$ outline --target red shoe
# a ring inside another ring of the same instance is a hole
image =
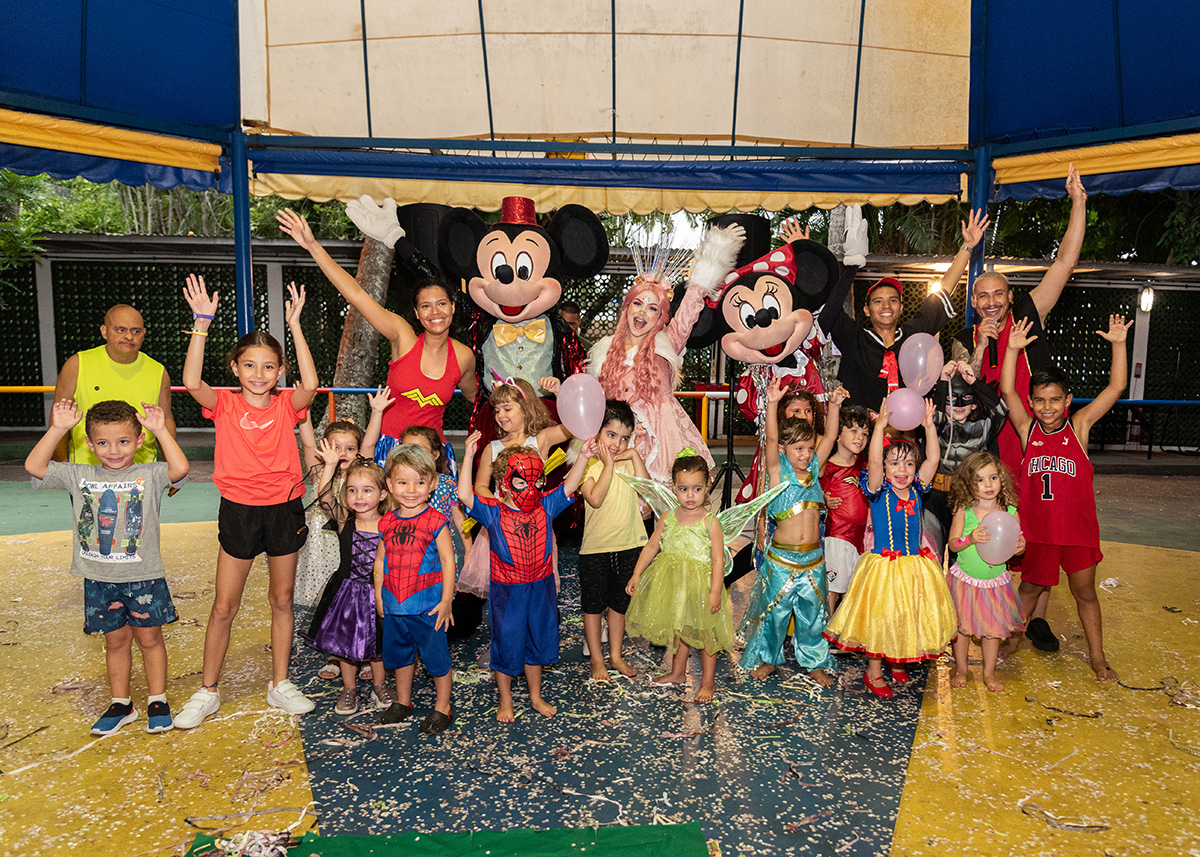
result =
[[[894,681],[901,683],[906,683],[910,681],[910,676],[904,668],[889,664],[888,668]]]
[[[889,698],[893,696],[893,692],[881,676],[873,680],[869,676],[864,674],[864,683],[867,689],[876,696],[882,698]]]

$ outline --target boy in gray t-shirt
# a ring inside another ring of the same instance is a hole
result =
[[[161,626],[178,618],[166,584],[160,551],[159,508],[164,490],[182,485],[189,471],[189,461],[166,428],[163,409],[144,403],[145,417],[126,402],[113,400],[96,403],[86,412],[86,444],[100,461],[99,466],[51,461],[56,445],[81,420],[76,403],[68,398],[53,404],[49,429],[24,462],[35,489],[62,489],[70,492],[75,520],[71,574],[84,578],[85,633],[105,633],[107,671],[113,699],[109,708],[91,728],[92,735],[111,735],[138,717],[130,696],[131,644],[135,640],[141,652],[148,686],[148,732],[166,732],[173,726],[166,699],[167,659]],[[155,436],[166,462],[133,463],[134,455],[144,441],[143,427]]]

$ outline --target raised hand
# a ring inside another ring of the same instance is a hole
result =
[[[189,274],[186,279],[186,284],[182,292],[193,313],[200,316],[215,316],[219,298],[218,293],[214,291],[210,299],[207,292],[203,276]]]
[[[353,223],[365,234],[385,244],[389,247],[394,247],[397,240],[405,235],[403,228],[399,226],[396,215],[397,205],[394,199],[387,198],[381,206],[376,206],[371,196],[363,195],[347,204],[346,213]]]
[[[1086,202],[1088,196],[1082,182],[1080,174],[1078,170],[1073,163],[1070,162],[1066,182],[1066,190],[1073,203],[1082,203]]]
[[[921,425],[930,429],[934,428],[934,421],[935,407],[932,399],[925,398],[924,402],[925,408],[925,415]]]
[[[285,320],[289,327],[298,325],[301,311],[304,305],[306,298],[304,285],[297,286],[294,281],[288,284],[288,290],[291,297],[290,300],[285,301]]]
[[[838,408],[849,398],[849,391],[842,386],[838,386],[828,395],[828,405],[832,408]]]
[[[475,431],[468,436],[465,443],[464,452],[464,457],[466,461],[472,461],[478,449],[482,436],[481,431]]]
[[[165,429],[165,413],[162,408],[154,404],[147,403],[143,401],[142,405],[145,411],[144,415],[139,413],[137,417],[141,425],[151,433],[156,435]]]
[[[561,387],[561,380],[551,376],[547,376],[539,379],[538,385],[552,395],[557,395]]]
[[[964,249],[971,250],[981,241],[990,223],[990,219],[987,214],[977,209],[972,209],[968,221],[961,222],[963,240],[962,245]]]
[[[799,240],[809,239],[810,235],[810,230],[807,225],[801,228],[798,219],[794,217],[782,222],[780,234],[781,238],[787,243]]]
[[[336,466],[340,464],[340,454],[332,442],[325,437],[319,442],[316,453],[324,464]]]
[[[860,205],[851,205],[846,208],[845,219],[845,235],[843,264],[847,266],[862,266],[866,264],[866,256],[869,251],[868,226],[866,221],[862,217]]]
[[[1126,341],[1128,329],[1133,325],[1134,321],[1132,318],[1126,323],[1124,315],[1110,315],[1109,323],[1109,327],[1107,331],[1098,330],[1096,333],[1106,340],[1113,343],[1122,343]]]
[[[784,394],[780,377],[777,375],[772,377],[765,392],[766,400],[769,403],[778,403],[782,398]]]
[[[51,410],[50,427],[65,431],[69,431],[78,424],[82,416],[79,412],[76,402],[70,398],[64,398],[55,402]]]
[[[1028,346],[1029,344],[1038,339],[1038,335],[1028,336],[1033,324],[1033,319],[1025,319],[1014,323],[1009,336],[1008,345],[1009,349],[1020,349]]]
[[[390,393],[390,388],[380,385],[375,394],[367,394],[368,403],[371,410],[382,413],[395,402]]]
[[[876,418],[876,424],[878,425],[882,424],[886,428],[890,418],[890,412],[888,408],[888,399],[885,397],[882,402]]]
[[[589,459],[596,456],[599,448],[601,448],[594,437],[586,439],[583,443],[580,452],[580,456]],[[605,454],[608,452],[605,449]]]
[[[276,215],[277,223],[281,231],[293,238],[302,248],[309,250],[318,244],[305,217],[289,209],[282,209]]]

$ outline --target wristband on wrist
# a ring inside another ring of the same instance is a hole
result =
[[[207,337],[208,333],[206,331],[202,331],[194,329],[188,330],[181,330],[186,335],[199,335],[203,337]]]
[[[193,320],[202,319],[213,320],[215,315],[207,314],[200,314],[193,312]]]

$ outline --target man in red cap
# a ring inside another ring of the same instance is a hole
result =
[[[950,297],[969,261],[972,249],[982,239],[988,220],[973,211],[969,221],[962,224],[963,244],[942,279],[940,288],[929,295],[912,319],[900,326],[903,283],[891,277],[884,277],[869,288],[863,310],[869,326],[865,328],[844,313],[842,305],[853,280],[844,277],[827,302],[819,318],[821,329],[826,331],[842,354],[838,379],[849,392],[849,403],[877,409],[884,398],[902,384],[896,357],[905,337],[920,332],[936,335],[955,314]]]

